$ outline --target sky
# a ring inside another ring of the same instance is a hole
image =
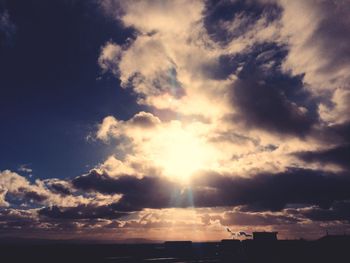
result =
[[[0,0],[0,237],[62,239],[123,240],[133,238],[156,240],[187,240],[200,241],[219,240],[231,237],[227,227],[233,232],[278,231],[280,238],[319,238],[327,232],[335,234],[350,233],[350,2],[346,0],[244,0],[137,0],[133,1],[111,0]]]

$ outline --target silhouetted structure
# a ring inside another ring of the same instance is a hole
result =
[[[277,236],[278,232],[253,232],[253,240],[258,241],[277,241]]]
[[[82,262],[87,263],[107,263],[156,262],[169,263],[182,262],[186,263],[200,262],[205,263],[212,262],[277,263],[327,263],[331,262],[338,263],[349,263],[350,236],[344,235],[328,235],[315,241],[297,240],[283,240],[271,239],[272,236],[277,237],[277,233],[273,234],[270,232],[256,232],[263,235],[263,239],[231,240],[223,240],[220,242],[214,242],[194,243],[190,241],[172,241],[155,244],[95,244],[73,243],[58,241],[36,242],[32,241],[28,242],[0,242],[0,256],[1,262],[18,263],[25,263],[29,262],[42,263]]]
[[[220,260],[224,262],[227,261],[231,260],[233,258],[239,258],[241,255],[241,248],[242,248],[240,240],[230,239],[225,239],[220,242],[219,250]]]
[[[326,234],[328,235],[322,237],[317,241],[328,242],[350,242],[350,235],[332,235]]]

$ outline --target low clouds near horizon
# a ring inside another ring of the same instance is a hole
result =
[[[129,118],[117,114],[105,116],[96,126],[94,133],[88,135],[88,139],[115,150],[100,164],[73,178],[48,178],[35,180],[25,175],[24,169],[18,173],[4,169],[0,174],[0,236],[20,234],[32,237],[35,230],[42,237],[50,237],[59,232],[61,238],[74,237],[106,239],[119,239],[128,238],[216,240],[226,238],[225,226],[237,231],[278,230],[284,238],[318,238],[328,229],[336,233],[349,230],[350,216],[350,110],[350,38],[349,1],[296,1],[274,0],[245,1],[241,0],[223,1],[134,1],[100,0],[98,6],[102,15],[133,31],[133,35],[122,43],[112,40],[101,44],[97,61],[103,77],[112,77],[120,81],[120,88],[130,93],[142,109]],[[10,19],[5,12],[0,19],[0,32],[6,27],[1,25]]]

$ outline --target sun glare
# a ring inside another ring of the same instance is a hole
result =
[[[176,126],[158,133],[151,141],[152,153],[152,158],[156,165],[162,168],[164,174],[182,182],[188,182],[193,174],[197,171],[208,168],[214,162],[215,150],[211,145],[206,142],[204,138],[203,138],[193,130],[189,130],[180,126]]]

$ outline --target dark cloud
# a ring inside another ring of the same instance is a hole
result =
[[[271,222],[287,222],[288,218],[272,219],[265,215],[259,216],[250,216],[250,212],[281,211],[292,204],[302,204],[306,206],[314,206],[324,213],[338,209],[334,205],[345,200],[350,200],[350,177],[345,174],[336,174],[304,169],[290,169],[285,172],[273,174],[258,174],[252,177],[242,177],[230,175],[223,175],[212,172],[203,173],[192,177],[190,186],[184,186],[165,177],[154,176],[139,178],[127,175],[116,177],[112,177],[105,173],[100,173],[93,169],[89,174],[77,177],[71,181],[73,187],[80,191],[85,191],[86,195],[99,193],[108,194],[121,194],[120,200],[110,204],[78,204],[73,207],[61,207],[56,205],[39,209],[39,215],[43,218],[73,220],[102,218],[107,219],[116,219],[147,208],[158,209],[166,208],[203,207],[240,207],[239,213],[248,213],[247,220],[260,220],[260,224]],[[18,198],[27,202],[33,201],[38,204],[46,201],[48,197],[37,192],[19,188]],[[234,219],[238,221],[242,214],[234,214]]]
[[[297,224],[300,220],[296,218],[289,215],[278,215],[270,213],[251,213],[236,211],[231,211],[229,212],[225,212],[223,215],[211,216],[210,217],[211,220],[218,220],[223,225],[230,226],[228,225],[243,226],[266,226],[270,225],[293,224]]]
[[[319,71],[330,73],[339,69],[345,65],[349,65],[350,61],[350,21],[349,17],[350,9],[350,4],[346,1],[321,1],[317,3],[319,10],[319,18],[321,19],[312,35],[308,41],[307,45],[312,46],[316,43],[320,49],[322,56],[327,57],[326,64],[321,67]]]
[[[316,162],[322,164],[334,164],[348,170],[350,169],[350,122],[343,123],[324,127],[322,127],[315,136],[319,140],[325,144],[332,145],[329,148],[317,151],[303,151],[294,153],[295,156],[306,162]]]
[[[235,1],[219,0],[209,0],[211,1],[206,1],[204,13],[204,25],[210,37],[214,40],[222,44],[226,44],[250,30],[258,20],[263,17],[266,18],[266,23],[269,23],[280,17],[281,9],[278,5],[271,3],[262,3],[258,1],[245,1],[239,0]],[[235,26],[226,23],[231,21],[235,23]]]
[[[259,147],[261,148],[259,149],[262,151],[272,152],[276,150],[277,148],[278,150],[278,146],[271,144],[268,145]]]
[[[274,211],[282,210],[288,204],[312,204],[327,208],[336,200],[342,200],[347,199],[350,194],[347,189],[350,185],[350,179],[348,176],[331,174],[317,171],[302,169],[290,169],[284,173],[270,174],[260,174],[251,178],[218,176],[212,175],[198,177],[197,186],[202,186],[213,190],[199,191],[194,194],[195,202],[196,206],[231,206],[244,205],[246,210],[263,211],[269,210]]]
[[[315,136],[317,138],[325,143],[327,143],[331,145],[338,144],[338,145],[342,144],[346,144],[350,143],[350,122],[344,122],[346,123],[337,124],[325,127],[322,127]]]
[[[90,205],[80,205],[76,207],[61,208],[57,206],[48,207],[42,208],[39,212],[39,216],[45,216],[49,218],[58,219],[89,219],[100,218],[117,219],[128,214],[124,212],[119,212],[111,205],[94,206]]]
[[[44,180],[45,185],[47,188],[49,190],[54,193],[62,195],[71,195],[73,194],[73,190],[71,186],[68,181],[56,179],[55,178],[53,179],[48,179]]]
[[[130,176],[126,175],[122,176],[119,178],[110,177],[107,173],[100,173],[96,170],[92,170],[88,174],[76,177],[72,182],[73,186],[79,189],[94,191],[100,192],[105,194],[122,193],[127,190],[126,187],[131,187],[136,190],[139,186],[139,182],[140,180],[135,177]]]
[[[350,222],[350,202],[348,201],[338,201],[340,202],[335,202],[331,207],[330,209],[324,209],[316,207],[308,209],[306,209],[300,213],[302,214],[302,215],[314,221],[333,221],[337,220]]]
[[[49,189],[53,192],[56,193],[63,195],[71,195],[72,193],[70,189],[65,185],[60,183],[54,183],[52,184],[51,184]]]
[[[39,222],[36,222],[35,215],[30,211],[18,209],[8,208],[4,209],[0,209],[0,234],[4,233],[3,232],[7,233],[8,231],[13,230],[18,231],[19,229],[26,228],[30,228],[35,227],[35,225]]]
[[[350,177],[317,171],[302,169],[291,169],[283,173],[271,174],[260,174],[250,178],[234,176],[224,176],[213,173],[203,174],[192,179],[192,186],[184,187],[165,178],[151,177],[138,178],[130,176],[123,176],[119,178],[113,178],[105,174],[100,174],[94,171],[87,175],[76,178],[72,183],[78,188],[83,190],[98,191],[104,193],[115,193],[122,194],[121,200],[112,206],[117,211],[136,211],[149,208],[190,207],[244,206],[246,211],[280,211],[289,204],[303,204],[314,205],[328,209],[334,201],[350,199]]]
[[[91,192],[100,192],[106,194],[121,194],[122,198],[117,202],[105,205],[81,204],[74,207],[60,207],[56,205],[42,208],[37,211],[25,211],[13,209],[5,209],[0,212],[0,228],[14,229],[60,229],[65,230],[82,228],[75,223],[82,220],[117,219],[128,218],[135,212],[148,208],[159,209],[163,208],[202,207],[237,207],[232,211],[219,216],[210,216],[210,220],[219,220],[222,225],[239,225],[243,226],[256,225],[262,226],[275,225],[284,225],[298,223],[306,218],[317,221],[349,220],[349,202],[345,201],[350,199],[350,176],[343,174],[335,174],[303,169],[290,169],[284,173],[270,174],[261,174],[247,178],[235,176],[226,176],[214,173],[206,173],[194,177],[190,186],[184,187],[166,178],[154,177],[147,177],[139,178],[132,176],[122,176],[118,178],[92,170],[89,174],[77,177],[72,181],[72,185],[82,191]],[[291,209],[289,204],[302,204],[311,208]],[[25,199],[42,198],[25,190]],[[272,213],[267,211],[280,211],[281,213]]]
[[[172,202],[174,197],[178,196],[181,191],[181,187],[177,184],[172,182],[165,178],[159,177],[144,177],[140,179],[136,177],[127,175],[116,178],[111,177],[106,174],[101,174],[94,170],[92,170],[89,174],[75,178],[72,183],[76,188],[84,190],[96,191],[107,194],[111,194],[116,193],[123,194],[122,198],[116,206],[116,208],[123,211],[134,210],[140,210],[144,208],[159,208],[172,207]]]
[[[32,238],[34,232],[36,237],[44,237],[48,235],[57,238],[59,234],[75,234],[79,233],[79,235],[90,234],[96,232],[100,234],[105,232],[108,233],[111,229],[120,227],[120,223],[118,221],[111,219],[102,219],[103,213],[99,213],[99,216],[95,217],[91,212],[101,212],[102,209],[97,209],[93,210],[91,207],[63,208],[52,207],[54,208],[42,208],[39,212],[32,210],[14,209],[12,208],[0,210],[0,237],[8,237],[11,233],[15,237],[24,237],[27,235]],[[122,216],[122,213],[112,212],[107,216],[104,214],[105,218],[116,218]],[[85,212],[89,209],[89,213]]]
[[[34,201],[40,203],[41,203],[48,199],[48,196],[37,192],[35,191],[28,191],[28,189],[24,188],[20,188],[17,190],[23,193],[23,197],[25,200]]]
[[[221,55],[213,62],[209,64],[203,64],[201,69],[203,74],[208,77],[218,80],[222,80],[226,79],[229,75],[235,72],[239,66],[239,63],[236,62],[233,57],[232,57],[228,55]]]
[[[32,219],[32,214],[30,211],[15,209],[9,208],[5,208],[7,209],[1,209],[0,212],[0,222],[6,221],[4,222],[12,221],[29,220],[31,217]]]
[[[329,128],[331,132],[335,133],[337,136],[341,137],[342,140],[346,142],[350,142],[350,122],[345,122],[345,123],[334,125],[333,125]]]
[[[318,162],[322,164],[335,164],[349,170],[350,168],[350,144],[345,144],[347,145],[340,145],[326,150],[318,151],[308,151],[296,153],[296,157],[297,156],[301,159],[306,162]]]
[[[315,100],[311,95],[303,86],[303,76],[292,76],[281,71],[281,64],[286,55],[285,49],[274,44],[264,44],[255,47],[252,51],[244,55],[240,55],[232,59],[233,63],[233,68],[237,68],[236,72],[238,79],[233,85],[231,97],[233,106],[237,112],[227,118],[232,121],[240,123],[250,128],[256,128],[270,131],[281,134],[286,134],[300,136],[304,136],[309,133],[312,127],[318,120],[317,105]]]
[[[49,199],[49,192],[45,192],[41,191],[43,189],[37,189],[34,187],[29,187],[20,187],[15,191],[11,192],[7,192],[6,196],[6,200],[11,204],[15,205],[23,203],[28,205],[29,203],[36,204],[42,204]]]

